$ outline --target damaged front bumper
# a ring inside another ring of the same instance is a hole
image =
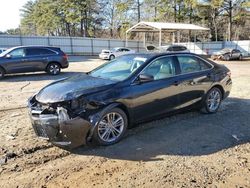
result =
[[[57,107],[57,110],[53,113],[49,113],[48,110],[38,107],[36,103],[32,103],[29,99],[29,114],[33,128],[37,136],[44,139],[48,140],[54,144],[60,147],[64,147],[73,148],[82,145],[86,144],[87,137],[90,130],[91,126],[90,122],[80,117],[70,118],[68,114],[66,109],[62,107]]]

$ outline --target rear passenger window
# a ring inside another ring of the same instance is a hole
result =
[[[208,64],[201,60],[196,58],[197,57],[187,56],[177,56],[178,60],[179,61],[182,74],[187,73],[198,72],[196,71],[206,70],[210,68],[210,66]]]
[[[52,55],[56,53],[52,51],[44,48],[31,48],[26,50],[27,56],[31,56],[42,55]]]

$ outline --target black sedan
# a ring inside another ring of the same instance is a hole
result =
[[[221,50],[212,54],[211,58],[214,60],[223,60],[227,61],[232,60],[242,60],[243,56],[240,50],[236,49],[225,48]]]
[[[92,141],[100,145],[108,145],[116,143],[122,138],[125,133],[127,128],[131,127],[135,124],[161,117],[172,112],[177,112],[188,107],[197,107],[206,113],[215,113],[219,108],[222,101],[229,95],[232,84],[230,72],[225,66],[214,63],[197,55],[188,53],[170,54],[133,54],[122,56],[103,65],[88,73],[69,78],[59,80],[45,87],[38,93],[29,99],[29,108],[31,121],[36,134],[40,137],[47,139],[57,146],[75,147]]]
[[[56,75],[59,74],[62,68],[66,68],[69,66],[68,59],[67,55],[59,48],[55,47],[39,46],[21,46],[17,47],[11,48],[7,50],[0,54],[0,79],[4,77],[6,74],[31,72],[44,71],[52,75]]]

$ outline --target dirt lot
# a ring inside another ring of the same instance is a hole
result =
[[[42,87],[54,80],[87,71],[102,63],[102,60],[88,59],[84,62],[74,62],[70,64],[70,68],[66,70],[59,76],[48,76],[44,73],[9,76],[0,82],[0,187],[109,187],[240,187],[250,187],[250,117],[249,113],[250,107],[250,59],[239,62],[226,62],[227,66],[232,70],[233,87],[230,97],[224,101],[218,113],[213,115],[205,115],[195,111],[180,114],[140,125],[130,130],[124,139],[118,144],[107,147],[82,147],[69,152],[55,147],[48,143],[37,138],[32,129],[27,115],[26,102],[28,98]]]

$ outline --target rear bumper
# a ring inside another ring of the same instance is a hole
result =
[[[45,139],[58,146],[61,147],[73,148],[82,145],[86,144],[87,136],[91,126],[90,122],[86,121],[80,117],[73,118],[75,119],[60,120],[60,116],[57,114],[43,114],[42,111],[33,109],[30,106],[29,110],[29,114],[32,125],[34,130],[36,134],[39,138]]]
[[[61,67],[64,69],[69,67],[69,61],[65,59],[61,64]]]
[[[223,99],[226,99],[229,95],[231,91],[232,85],[232,79],[230,78],[226,81],[225,81],[224,85],[223,89],[224,87],[224,94]]]

